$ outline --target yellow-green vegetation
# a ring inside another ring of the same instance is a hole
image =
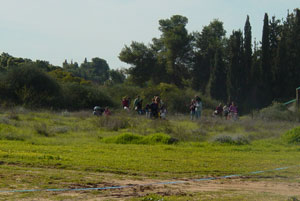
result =
[[[237,121],[232,121],[215,118],[204,117],[198,121],[191,121],[185,116],[173,116],[166,120],[152,120],[132,114],[116,114],[110,117],[94,117],[89,111],[73,112],[36,112],[23,109],[17,109],[10,111],[0,111],[0,190],[38,188],[67,188],[74,187],[70,183],[79,183],[83,185],[94,180],[102,181],[101,174],[113,174],[113,178],[120,177],[149,178],[161,180],[168,179],[196,178],[234,174],[245,174],[252,171],[265,170],[288,166],[299,165],[300,157],[300,146],[294,143],[290,144],[283,136],[287,131],[296,128],[293,132],[298,131],[298,123],[288,122],[253,120],[249,117],[244,117]],[[35,193],[29,193],[24,196],[35,198]],[[185,200],[178,197],[174,200]],[[287,173],[287,177],[294,175]],[[96,178],[91,175],[97,174]],[[31,174],[35,176],[29,178]],[[17,182],[14,177],[18,177]]]

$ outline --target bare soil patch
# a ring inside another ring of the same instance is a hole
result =
[[[153,180],[117,180],[96,184],[92,184],[85,186],[77,185],[75,184],[70,187],[75,188],[95,188],[115,186],[132,186],[120,189],[101,190],[102,192],[98,194],[93,196],[93,198],[87,198],[91,196],[86,196],[85,200],[125,200],[132,197],[141,197],[146,196],[150,194],[156,194],[164,196],[177,195],[189,195],[194,193],[203,192],[233,191],[242,193],[253,192],[266,193],[270,193],[278,195],[289,196],[300,196],[300,183],[293,182],[293,183],[288,182],[260,181],[251,181],[244,178],[231,178],[218,180],[196,182],[192,180],[187,180],[183,183],[173,184],[154,184],[156,183],[160,183],[163,181]],[[80,197],[87,192],[65,192],[61,194],[79,198]],[[164,181],[165,182],[172,182],[172,180]]]

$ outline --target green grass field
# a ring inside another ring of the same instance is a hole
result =
[[[205,117],[199,121],[190,121],[187,116],[174,116],[167,120],[151,120],[133,115],[121,114],[108,118],[92,116],[89,112],[62,112],[58,113],[43,111],[34,112],[21,109],[16,109],[12,111],[0,111],[0,191],[9,190],[35,189],[72,188],[84,188],[115,185],[128,181],[142,182],[153,181],[164,181],[212,177],[235,174],[246,174],[253,171],[266,170],[282,167],[300,165],[300,147],[296,144],[288,144],[281,136],[287,131],[298,126],[298,123],[254,120],[249,117],[244,117],[235,122]],[[295,200],[299,199],[300,194],[287,195],[283,193],[276,195],[261,191],[226,191],[220,190],[203,192],[199,191],[190,192],[188,188],[180,194],[173,193],[163,194],[157,191],[141,194],[133,194],[121,197],[110,197],[121,190],[72,192],[40,192],[18,193],[0,193],[0,199],[7,200],[110,200],[118,199],[127,200]],[[281,182],[296,185],[300,183],[300,167],[290,169],[247,176],[244,181]]]

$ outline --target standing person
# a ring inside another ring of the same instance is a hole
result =
[[[138,95],[136,99],[134,101],[134,108],[137,112],[137,113],[141,115],[142,113],[142,101],[144,100],[141,99],[139,95]]]
[[[129,102],[127,97],[125,97],[127,96],[123,97],[122,102],[122,106],[124,110],[129,110]]]
[[[148,104],[146,104],[145,108],[146,118],[150,118],[151,108],[150,110],[150,105]]]
[[[106,107],[104,111],[104,115],[106,116],[110,116],[111,114],[111,110],[110,112],[109,107]]]
[[[162,104],[162,105],[160,109],[160,116],[162,119],[166,119],[166,115],[167,111],[165,104]]]
[[[230,116],[234,119],[232,120],[237,120],[238,115],[238,111],[236,106],[234,102],[232,102],[231,106],[229,108]]]
[[[155,118],[155,119],[159,117],[159,105],[155,99],[154,97],[152,100],[152,102],[150,106],[151,113],[150,116],[151,118]]]
[[[223,114],[226,120],[228,119],[229,111],[229,107],[225,104],[223,108]]]
[[[202,101],[200,97],[198,96],[196,96],[195,101],[196,99],[195,106],[195,113],[196,119],[200,119],[201,118],[202,110]]]
[[[196,103],[194,99],[192,99],[191,102],[189,109],[190,109],[190,116],[191,120],[194,120],[195,116],[195,114],[196,104],[195,106]]]
[[[223,113],[223,110],[222,103],[218,103],[220,104],[217,106],[215,111],[214,112],[214,116],[217,116],[222,117]]]

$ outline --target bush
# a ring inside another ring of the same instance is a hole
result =
[[[233,136],[225,135],[220,135],[216,137],[215,138],[213,141],[219,143],[225,144],[238,145],[245,145],[250,143],[248,139],[248,138],[244,137],[246,136],[240,135]]]
[[[95,106],[98,105],[103,107],[108,106],[113,106],[115,105],[112,99],[99,88],[95,86],[87,86],[81,85],[77,83],[64,83],[66,84],[62,84],[62,90],[64,95],[62,106],[63,108],[72,110],[85,109],[91,109]]]
[[[298,128],[295,128],[286,132],[282,137],[284,141],[290,144],[298,144],[299,146],[300,142],[300,127],[296,127]]]
[[[178,142],[178,140],[174,138],[172,138],[168,135],[161,133],[157,133],[155,134],[150,134],[152,135],[145,136],[141,142],[141,144],[174,144]]]
[[[147,136],[143,136],[130,133],[125,133],[120,135],[112,137],[108,137],[103,139],[103,142],[107,143],[126,144],[147,144],[151,145],[158,144],[175,144],[179,141],[173,138],[172,138],[168,135],[160,133],[152,134]]]
[[[46,124],[42,123],[38,124],[37,123],[34,127],[35,131],[36,131],[36,133],[42,136],[49,137],[54,136],[54,134],[50,132]]]
[[[134,120],[124,116],[114,116],[112,117],[102,116],[96,118],[96,124],[101,127],[102,127],[111,131],[118,131],[119,129],[123,129],[133,127],[135,127],[135,122]]]
[[[16,128],[16,127],[10,125],[2,124],[0,122],[0,139],[11,140],[23,141],[27,138],[29,138],[29,136],[28,135],[20,134]]]
[[[274,102],[271,106],[268,107],[261,110],[255,114],[254,115],[255,118],[257,118],[270,121],[278,120],[283,121],[299,121],[299,116],[300,118],[299,112],[293,112],[287,109],[283,104]]]
[[[143,136],[133,134],[129,133],[125,133],[114,137],[112,137],[105,138],[102,140],[106,143],[110,143],[123,144],[140,144],[141,140],[142,142]]]
[[[58,103],[58,98],[61,94],[60,86],[57,82],[44,72],[37,68],[28,64],[17,67],[13,67],[7,74],[5,78],[5,82],[7,86],[11,93],[8,99],[12,100],[17,104],[22,104],[26,106],[35,107],[57,107],[56,103]]]

